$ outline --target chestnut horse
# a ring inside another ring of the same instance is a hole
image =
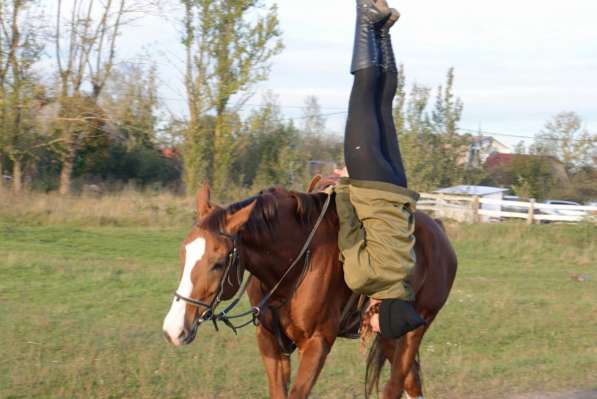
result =
[[[244,268],[254,277],[248,285],[247,292],[254,308],[248,313],[254,318],[258,345],[267,374],[271,398],[307,398],[313,388],[336,338],[341,335],[342,322],[349,304],[354,304],[354,296],[345,284],[337,246],[338,221],[333,200],[325,193],[298,193],[279,188],[272,188],[244,201],[222,208],[211,203],[207,185],[197,195],[197,222],[183,243],[181,249],[182,278],[163,327],[166,339],[177,346],[192,343],[198,328],[204,321],[223,321],[230,326],[232,318],[225,317],[238,302],[238,298],[221,313],[215,312],[220,301],[234,298],[236,293],[242,295],[245,287],[240,286]],[[416,308],[427,324],[397,340],[376,339],[369,355],[369,387],[376,385],[380,370],[387,359],[391,364],[391,377],[383,391],[383,398],[400,398],[404,391],[410,399],[423,396],[419,370],[418,351],[423,336],[447,300],[456,272],[456,256],[441,225],[425,214],[416,212],[417,264],[411,282],[416,292]],[[299,367],[292,387],[289,392],[291,371],[289,350],[295,347],[299,350]]]

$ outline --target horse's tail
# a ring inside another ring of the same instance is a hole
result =
[[[370,349],[367,360],[366,373],[365,398],[368,399],[374,391],[379,397],[379,381],[384,364],[386,359],[380,336],[377,335]],[[424,386],[424,378],[422,370],[420,366],[420,352],[418,349],[417,351],[414,365],[416,366],[421,388]],[[403,340],[398,340],[396,345],[400,345]],[[397,346],[395,350],[399,350]]]
[[[419,378],[419,380],[421,388],[422,389],[424,390],[424,377],[422,369],[420,363],[420,349],[417,350],[416,359],[416,365]]]
[[[379,381],[382,369],[386,360],[383,347],[380,336],[377,334],[369,351],[366,368],[365,387],[365,398],[368,399],[373,392],[379,393]]]

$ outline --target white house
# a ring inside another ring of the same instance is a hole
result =
[[[477,136],[473,137],[470,137],[470,141],[466,152],[460,157],[459,162],[460,165],[466,165],[472,167],[480,167],[485,164],[485,163],[490,156],[497,153],[508,154],[512,153],[511,149],[506,145],[502,143],[490,136]]]

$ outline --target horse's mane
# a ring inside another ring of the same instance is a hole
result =
[[[256,239],[271,239],[279,223],[279,213],[282,199],[291,198],[295,200],[294,216],[296,221],[302,225],[309,226],[314,224],[321,212],[326,198],[326,194],[318,193],[304,193],[293,191],[289,191],[281,187],[273,187],[262,191],[257,195],[232,204],[225,208],[218,208],[207,217],[201,221],[199,227],[212,232],[221,232],[225,229],[227,217],[235,213],[255,201],[255,207],[248,221],[243,227],[243,233]]]

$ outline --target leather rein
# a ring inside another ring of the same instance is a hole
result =
[[[239,240],[238,232],[234,237],[220,231],[219,234],[231,240],[232,248],[228,254],[228,261],[219,283],[219,288],[217,293],[209,304],[180,295],[177,291],[174,295],[177,301],[183,301],[190,305],[204,310],[194,321],[191,331],[195,333],[198,327],[205,322],[211,321],[216,331],[219,331],[218,322],[222,322],[236,334],[238,330],[252,324],[256,326],[259,324],[259,317],[267,306],[269,301],[293,269],[298,265],[300,260],[304,258],[303,270],[291,294],[294,295],[309,268],[311,251],[310,246],[331,204],[332,197],[329,193],[319,216],[298,255],[278,281],[261,300],[257,305],[246,311],[233,315],[228,315],[240,302],[253,275],[249,274],[247,278],[243,279],[245,270],[241,260],[238,248]],[[230,272],[236,265],[239,289],[227,307],[217,314],[216,309],[221,303],[226,281],[231,285]],[[234,324],[234,320],[249,318],[239,324]]]

